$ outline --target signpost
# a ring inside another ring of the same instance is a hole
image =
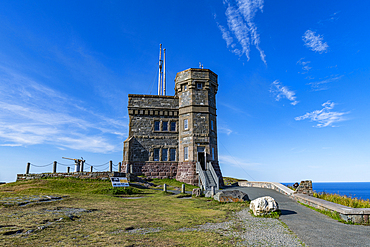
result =
[[[110,177],[112,184],[113,187],[128,187],[129,185],[129,183],[126,177]]]

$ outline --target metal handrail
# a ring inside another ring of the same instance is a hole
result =
[[[217,187],[217,190],[219,190],[219,179],[217,175],[211,162],[208,162],[207,167],[208,165],[208,171],[209,169],[211,173],[213,178],[216,183]]]
[[[201,167],[199,162],[197,162],[196,165],[196,171],[199,175],[201,181],[203,185],[205,190],[207,190],[207,182],[204,172]]]

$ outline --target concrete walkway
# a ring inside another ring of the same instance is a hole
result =
[[[280,218],[305,244],[311,247],[322,246],[370,246],[370,226],[354,225],[343,224],[324,215],[299,204],[288,197],[273,190],[268,189],[245,187],[232,187],[225,190],[234,190],[236,189],[248,194],[250,200],[252,200],[262,196],[272,196],[278,203],[282,214]]]

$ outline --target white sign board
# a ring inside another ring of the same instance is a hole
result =
[[[128,181],[126,177],[111,177],[110,180],[111,178],[112,186],[115,187],[128,187],[129,185]]]

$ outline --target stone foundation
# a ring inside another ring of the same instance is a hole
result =
[[[198,185],[199,181],[198,175],[196,173],[196,162],[179,162],[178,165],[178,171],[176,176],[176,180],[189,184],[196,185]]]

